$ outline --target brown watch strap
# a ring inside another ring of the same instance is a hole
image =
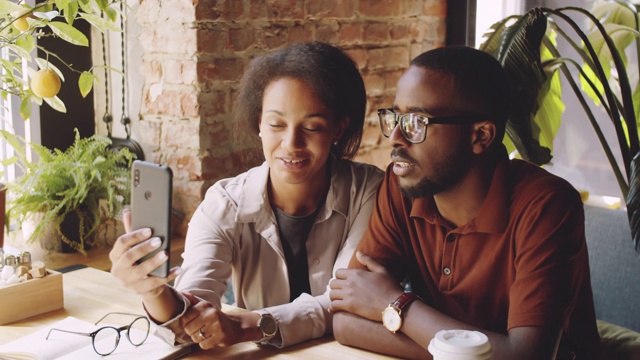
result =
[[[395,307],[400,311],[401,311],[410,304],[414,301],[419,298],[418,296],[413,293],[409,292],[405,292],[396,299],[391,305],[391,306]]]

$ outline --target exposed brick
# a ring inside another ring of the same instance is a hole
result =
[[[163,142],[165,146],[186,149],[199,149],[200,143],[200,128],[198,119],[184,119],[176,121],[163,122]]]
[[[370,74],[368,75],[364,75],[363,78],[365,85],[366,91],[369,96],[378,96],[384,94],[385,83],[384,78],[376,74]]]
[[[229,0],[229,14],[230,20],[235,21],[241,20],[245,19],[248,11],[245,1],[239,0]]]
[[[309,41],[313,40],[313,32],[311,26],[306,26],[303,24],[298,24],[288,29],[288,37],[287,42],[291,44],[301,42]]]
[[[202,165],[198,155],[199,151],[195,149],[186,149],[182,148],[175,151],[168,155],[166,159],[166,163],[174,172],[174,179],[184,179],[193,180],[198,177],[202,170]],[[195,193],[190,195],[196,195]]]
[[[422,12],[423,2],[424,4],[425,0],[402,0],[402,15],[405,16],[417,16],[421,14]]]
[[[200,114],[203,118],[207,118],[222,114],[227,114],[231,112],[230,101],[230,94],[229,90],[214,90],[209,92],[201,92],[199,95],[200,110]]]
[[[405,71],[405,69],[401,69],[403,70],[386,71],[383,75],[385,86],[385,93],[389,93],[393,95],[394,95],[398,81]]]
[[[212,147],[221,148],[230,147],[233,136],[232,130],[230,128],[225,122],[219,122],[219,121],[211,124],[207,124],[203,125],[202,144],[204,148],[214,148]]]
[[[266,19],[268,16],[268,8],[267,4],[263,1],[249,1],[250,6],[249,13],[249,17],[253,20],[257,20]],[[233,1],[237,1],[239,0],[235,0]]]
[[[338,26],[337,22],[332,24],[318,26],[316,33],[316,40],[329,43],[336,43],[338,38]]]
[[[152,151],[158,151],[161,147],[161,123],[157,121],[152,121],[141,119],[139,120],[138,125],[140,135],[139,140],[142,145],[149,148]]]
[[[351,49],[345,50],[346,54],[353,59],[359,69],[363,69],[365,68],[367,64],[368,58],[367,50],[360,48],[354,48],[356,49]]]
[[[406,68],[409,63],[409,53],[407,47],[403,46],[397,46],[395,47],[382,48],[369,50],[368,55],[369,60],[368,65],[370,69],[385,68],[389,69],[402,68]]]
[[[195,90],[190,92],[185,92],[180,95],[180,105],[181,115],[185,117],[194,118],[198,116],[200,108],[198,100],[198,94]]]
[[[272,49],[280,47],[287,43],[288,31],[287,27],[283,25],[277,24],[273,24],[270,26],[264,27],[262,30],[262,43],[267,46],[268,49]]]
[[[304,18],[304,0],[267,0],[268,8],[268,17],[273,20],[278,19],[291,19],[295,20]]]
[[[162,0],[158,21],[163,22],[186,23],[196,21],[195,8],[192,0]]]
[[[409,27],[409,36],[412,40],[413,41],[419,42],[425,39],[425,36],[427,32],[427,24],[423,21],[415,21],[417,22],[412,22]]]
[[[198,77],[201,83],[204,83],[206,88],[209,88],[214,83],[218,81],[234,81],[239,79],[244,70],[244,64],[242,59],[236,58],[219,58],[209,62],[198,62],[197,69],[198,67]]]
[[[162,64],[158,61],[151,60],[153,61],[143,61],[140,66],[140,72],[147,82],[157,82],[161,81],[163,74]]]
[[[160,4],[160,0],[141,0],[135,12],[136,21],[142,25],[153,24],[157,23],[161,7]]]
[[[395,0],[360,0],[359,3],[359,11],[361,15],[373,17],[384,17],[395,16],[400,15],[402,5],[399,1]]]
[[[355,14],[355,6],[357,2],[352,0],[324,0],[322,1],[308,1],[307,15],[317,18],[352,18]]]
[[[170,164],[175,171],[174,204],[177,231],[186,231],[186,223],[202,198],[205,189],[222,177],[234,176],[259,162],[247,163],[244,156],[259,149],[244,143],[236,143],[232,137],[232,111],[237,91],[237,82],[250,59],[268,50],[301,41],[317,40],[329,42],[343,48],[356,63],[363,75],[368,93],[364,140],[356,159],[384,167],[389,161],[390,145],[380,133],[376,109],[393,105],[397,80],[407,68],[410,59],[427,49],[442,45],[445,40],[446,0],[140,0],[135,16],[141,25],[139,41],[144,51],[140,71],[145,78],[140,107],[141,119],[134,130],[141,140],[150,161]]]
[[[193,85],[197,84],[196,62],[192,60],[182,61],[184,60],[166,60],[164,65],[165,69],[165,75],[164,79],[166,83],[170,84],[174,84]]]
[[[226,2],[229,0],[200,0],[195,3],[195,16],[196,20],[201,21],[212,20],[216,20],[221,17],[224,10],[219,7],[226,6]],[[218,3],[223,3],[222,5]]]
[[[365,41],[388,41],[390,32],[388,23],[381,23],[375,22],[373,23],[369,23],[365,25],[364,33],[364,37]]]
[[[197,49],[199,53],[212,54],[218,54],[226,50],[229,40],[229,33],[225,30],[208,30],[202,29],[197,31]]]
[[[437,0],[423,0],[423,8],[422,12],[424,15],[433,16],[441,18],[445,18],[447,14],[447,1]]]
[[[185,91],[174,89],[164,89],[158,96],[154,96],[152,86],[144,97],[147,102],[150,114],[165,115],[179,117],[186,116],[183,112],[183,106],[182,101]]]
[[[409,40],[408,37],[408,28],[407,24],[403,23],[404,24],[396,24],[392,25],[390,32],[391,38],[393,40]]]
[[[342,43],[360,43],[362,40],[362,23],[341,23],[339,31],[339,41]]]
[[[245,50],[255,44],[255,40],[254,29],[249,27],[241,27],[243,28],[229,29],[229,49],[232,51],[241,51]]]

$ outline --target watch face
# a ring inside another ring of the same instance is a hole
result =
[[[259,327],[262,332],[263,332],[264,336],[274,336],[277,331],[277,323],[275,319],[272,315],[268,314],[264,314],[261,318],[259,323]]]
[[[395,332],[399,330],[402,324],[402,320],[399,313],[396,309],[390,306],[385,308],[382,314],[382,321],[384,326],[390,331]]]

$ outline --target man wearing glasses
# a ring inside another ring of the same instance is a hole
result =
[[[468,47],[447,47],[429,51],[417,57],[399,81],[393,108],[378,110],[382,131],[392,145],[391,159],[367,230],[348,269],[339,269],[330,285],[335,338],[342,343],[405,358],[431,358],[426,347],[437,332],[446,329],[479,330],[488,336],[492,349],[492,359],[601,359],[601,353],[592,300],[582,204],[578,192],[567,182],[534,165],[518,160],[510,160],[502,143],[508,111],[509,93],[506,77],[500,64],[488,54]],[[406,292],[398,283],[409,280],[411,292]]]

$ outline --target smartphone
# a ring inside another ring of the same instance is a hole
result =
[[[167,166],[139,160],[134,160],[132,167],[131,210],[131,225],[133,230],[147,227],[152,229],[153,235],[163,241],[160,247],[138,261],[140,263],[153,256],[160,251],[164,251],[170,256],[172,201],[172,170]],[[167,277],[169,273],[170,258],[149,274],[160,277]]]

